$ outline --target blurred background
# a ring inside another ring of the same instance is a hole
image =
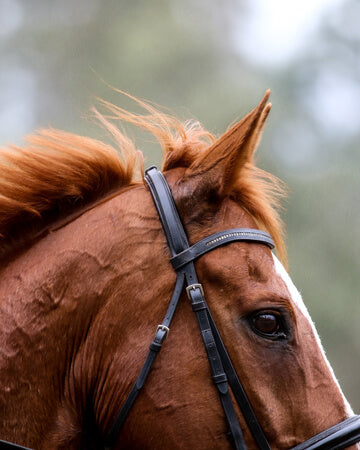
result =
[[[267,88],[271,88],[273,108],[258,154],[258,165],[275,174],[289,184],[290,194],[284,218],[287,225],[290,272],[295,283],[301,291],[320,334],[329,359],[345,393],[356,412],[360,413],[360,191],[360,0],[151,0],[63,0],[59,2],[44,0],[0,0],[0,141],[2,145],[12,142],[19,144],[23,136],[36,128],[51,126],[97,138],[99,132],[92,122],[83,118],[98,96],[124,107],[128,107],[126,99],[108,88],[107,83],[135,95],[166,106],[183,118],[198,118],[209,130],[221,134],[234,119],[243,115],[256,105]],[[147,156],[148,165],[160,160],[160,149],[142,138],[138,144]]]

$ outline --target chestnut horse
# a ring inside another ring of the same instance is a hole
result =
[[[117,118],[145,128],[156,136],[164,151],[163,172],[169,185],[190,244],[219,231],[238,227],[267,230],[275,242],[279,259],[263,244],[235,242],[216,249],[198,259],[195,266],[213,316],[235,368],[272,449],[288,449],[353,415],[321,347],[319,338],[300,295],[284,268],[286,261],[281,222],[276,211],[282,192],[280,181],[254,166],[253,156],[270,109],[267,92],[261,103],[243,119],[217,139],[195,122],[185,124],[141,101],[137,102],[147,110],[142,114],[134,114],[109,104],[107,116],[94,112],[122,149],[122,158],[113,148],[98,141],[55,130],[43,130],[29,137],[27,146],[3,149],[0,158],[1,311],[0,320],[0,439],[36,449],[101,448],[144,362],[157,325],[164,316],[175,285],[175,275],[162,226],[149,190],[142,177],[142,159],[132,143],[110,120]],[[231,449],[227,427],[191,306],[183,292],[173,320],[170,333],[115,443],[114,448],[155,449]],[[235,408],[248,449],[257,448],[241,413]]]

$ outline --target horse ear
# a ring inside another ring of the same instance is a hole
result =
[[[198,179],[201,184],[201,189],[202,193],[206,187],[213,192],[215,188],[219,195],[223,196],[231,192],[239,172],[244,165],[252,161],[254,153],[259,142],[264,125],[271,108],[271,104],[267,102],[270,95],[270,90],[267,90],[260,104],[248,114],[239,122],[233,126],[226,132],[196,160],[192,164],[187,170],[185,176],[194,180]]]

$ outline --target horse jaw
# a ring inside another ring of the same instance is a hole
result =
[[[342,391],[338,381],[330,364],[327,358],[319,336],[305,304],[300,293],[294,284],[289,275],[277,257],[273,254],[273,258],[276,272],[281,278],[284,282],[290,294],[291,298],[295,305],[299,308],[301,312],[308,321],[311,327],[317,343],[319,348],[332,376],[333,380],[337,387],[343,399],[345,407],[346,412],[350,418],[354,413],[348,401],[345,397]]]

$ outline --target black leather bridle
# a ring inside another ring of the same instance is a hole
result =
[[[107,444],[109,448],[115,445],[122,427],[145,381],[166,337],[181,294],[185,287],[189,299],[196,316],[210,365],[213,380],[217,389],[229,429],[233,446],[237,450],[246,450],[246,446],[230,395],[229,385],[252,435],[260,450],[270,450],[270,446],[235,370],[207,305],[202,287],[197,278],[194,261],[204,254],[218,247],[235,241],[252,242],[265,245],[271,249],[275,247],[269,234],[256,229],[235,228],[216,233],[190,246],[179,216],[169,187],[163,175],[154,167],[150,167],[145,174],[145,180],[149,187],[164,230],[171,255],[170,261],[177,275],[174,291],[167,312],[163,321],[157,328],[154,340],[150,345],[147,357],[139,375],[120,411],[111,429],[107,439]],[[355,415],[336,425],[320,433],[291,450],[343,449],[360,441],[360,416]]]
[[[145,172],[145,180],[148,185],[161,221],[171,254],[171,263],[177,275],[174,291],[163,322],[157,326],[154,340],[150,344],[148,355],[137,379],[123,405],[105,441],[105,448],[112,448],[116,443],[123,425],[132,407],[169,332],[169,328],[184,286],[196,316],[210,365],[213,380],[216,386],[225,415],[233,446],[237,450],[247,450],[243,434],[236,415],[229,391],[230,387],[250,431],[260,450],[271,450],[270,446],[235,370],[207,305],[202,287],[197,278],[194,261],[204,254],[220,246],[237,241],[258,243],[273,249],[274,245],[269,233],[254,229],[235,228],[216,233],[190,246],[179,216],[169,187],[163,175],[153,166]],[[291,450],[332,450],[343,449],[360,441],[360,416],[355,415],[296,446]],[[30,450],[21,446],[0,440],[0,448]]]

